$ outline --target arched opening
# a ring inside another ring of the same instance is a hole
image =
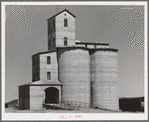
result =
[[[68,25],[67,19],[64,19],[64,27],[67,27]]]
[[[51,72],[47,72],[47,80],[51,80]]]
[[[50,64],[51,63],[51,59],[49,55],[47,58],[47,64]]]
[[[58,104],[59,102],[59,90],[58,89],[53,87],[48,87],[50,88],[45,89],[45,103],[53,103]]]

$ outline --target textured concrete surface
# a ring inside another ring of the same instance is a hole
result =
[[[20,110],[25,109],[30,109],[30,95],[29,86],[23,86],[19,87],[19,108]]]
[[[68,46],[74,46],[75,44],[75,18],[67,12],[64,12],[60,14],[56,17],[56,34],[55,32],[56,38],[56,46],[59,47],[64,47],[64,37],[67,37],[67,40]],[[68,23],[68,26],[66,27],[64,27],[64,19],[67,19]]]
[[[56,44],[55,38],[56,40],[55,31],[56,31],[55,24],[55,18],[52,18],[47,21],[48,27],[48,50],[54,49]],[[54,21],[54,25],[53,23]],[[53,41],[53,39],[54,39],[54,40]]]
[[[40,70],[39,72],[40,68],[40,62],[39,55],[36,55],[32,57],[32,80],[33,82],[36,81],[40,80],[40,72],[39,74]]]
[[[94,44],[96,45],[92,44],[93,45],[89,44],[75,44],[76,47],[86,47],[91,49],[98,48],[108,48],[110,46],[104,45],[98,45]]]
[[[48,20],[48,50],[54,49],[56,47],[64,47],[64,37],[67,37],[67,44],[68,46],[72,46],[75,45],[75,18],[67,12],[64,11],[63,13],[59,14],[59,15],[52,18]],[[64,27],[64,19],[67,19],[68,25],[67,27]],[[53,25],[53,21],[55,22],[54,27]],[[53,40],[53,39],[55,39],[54,43]]]
[[[87,103],[92,103],[92,105],[111,110],[119,110],[118,95],[118,79],[117,56],[117,49],[109,49],[109,44],[89,43],[82,43],[75,44],[75,17],[69,12],[65,11],[48,20],[48,50],[52,50],[50,52],[46,52],[34,55],[33,58],[33,64],[32,68],[33,72],[32,77],[33,75],[33,81],[36,81],[34,85],[38,84],[38,86],[30,86],[30,89],[28,89],[25,87],[20,87],[19,92],[20,95],[25,91],[25,92],[30,91],[30,100],[25,103],[25,107],[27,107],[28,102],[31,110],[37,110],[42,109],[42,105],[45,98],[45,94],[44,90],[50,86],[42,86],[48,84],[56,84],[55,88],[59,89],[59,93],[60,97],[59,101],[64,100],[74,101],[78,102]],[[67,19],[68,23],[68,27],[64,27],[64,19]],[[51,58],[51,64],[47,64],[47,58],[49,55]],[[47,78],[47,72],[51,72],[51,78],[49,81]],[[67,37],[67,46],[64,46],[64,37]],[[20,101],[20,108],[24,102],[21,97],[19,97]],[[63,86],[61,90],[61,85]],[[60,82],[63,84],[58,83]]]
[[[30,110],[41,110],[43,108],[43,104],[45,99],[45,89],[51,87],[57,88],[59,91],[59,103],[61,100],[61,86],[30,86]]]
[[[90,60],[89,53],[87,49],[82,49],[72,48],[70,49],[58,49],[58,57],[59,57],[58,61],[59,65],[58,64],[59,76],[59,81],[63,84],[62,89],[62,100],[78,101],[79,102],[90,103]]]
[[[92,52],[90,59],[91,57],[91,92],[92,104],[99,106],[97,107],[105,108],[111,110],[117,110],[119,109],[118,98],[118,76],[117,59],[117,52],[106,51],[102,51],[98,50],[96,52],[95,50],[93,54]]]
[[[101,45],[96,45],[96,48],[109,48],[109,46]]]
[[[41,54],[40,57],[40,80],[43,81],[47,81],[47,71],[48,72],[52,73],[51,74],[51,80],[48,80],[49,82],[52,81],[57,81],[58,79],[58,68],[57,57],[57,53],[55,52],[50,52],[52,53]],[[51,58],[51,63],[49,64],[47,64],[47,57],[50,56]]]

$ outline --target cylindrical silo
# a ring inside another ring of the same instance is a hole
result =
[[[91,49],[90,52],[91,73],[91,102],[93,106],[97,106],[100,108],[102,108],[110,110],[119,110],[118,90],[118,70],[117,53],[117,49],[105,48],[102,48],[98,49]]]
[[[59,80],[62,84],[62,101],[64,100],[80,102],[85,103],[90,103],[90,57],[88,49],[84,47],[66,47],[60,48],[61,47],[57,48],[58,52],[58,70]]]

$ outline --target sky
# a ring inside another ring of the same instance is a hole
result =
[[[119,50],[118,53],[118,77],[119,93],[119,97],[139,97],[144,96],[144,51],[143,53],[144,45],[144,7],[135,5],[129,6],[101,6],[97,5],[79,6],[75,5],[71,6],[66,6],[58,5],[60,6],[48,5],[37,5],[39,6],[31,5],[10,5],[6,7],[5,38],[5,77],[5,100],[6,102],[14,99],[18,99],[18,86],[28,83],[32,82],[32,60],[31,56],[36,53],[48,50],[47,41],[47,19],[59,12],[65,9],[69,10],[72,13],[76,16],[75,30],[76,34],[76,40],[80,40],[82,42],[98,42],[109,43],[111,48],[115,48]]]

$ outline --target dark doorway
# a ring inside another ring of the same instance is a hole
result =
[[[45,89],[45,103],[53,103],[58,104],[59,102],[59,90],[58,89],[53,87],[48,87],[50,88]]]
[[[141,104],[141,100],[143,102],[144,101],[144,97],[135,97],[137,98],[133,97],[128,97],[130,98],[120,98],[119,101],[119,105],[121,110],[124,111],[135,111],[133,112],[140,111],[144,111],[144,109],[142,105]]]

